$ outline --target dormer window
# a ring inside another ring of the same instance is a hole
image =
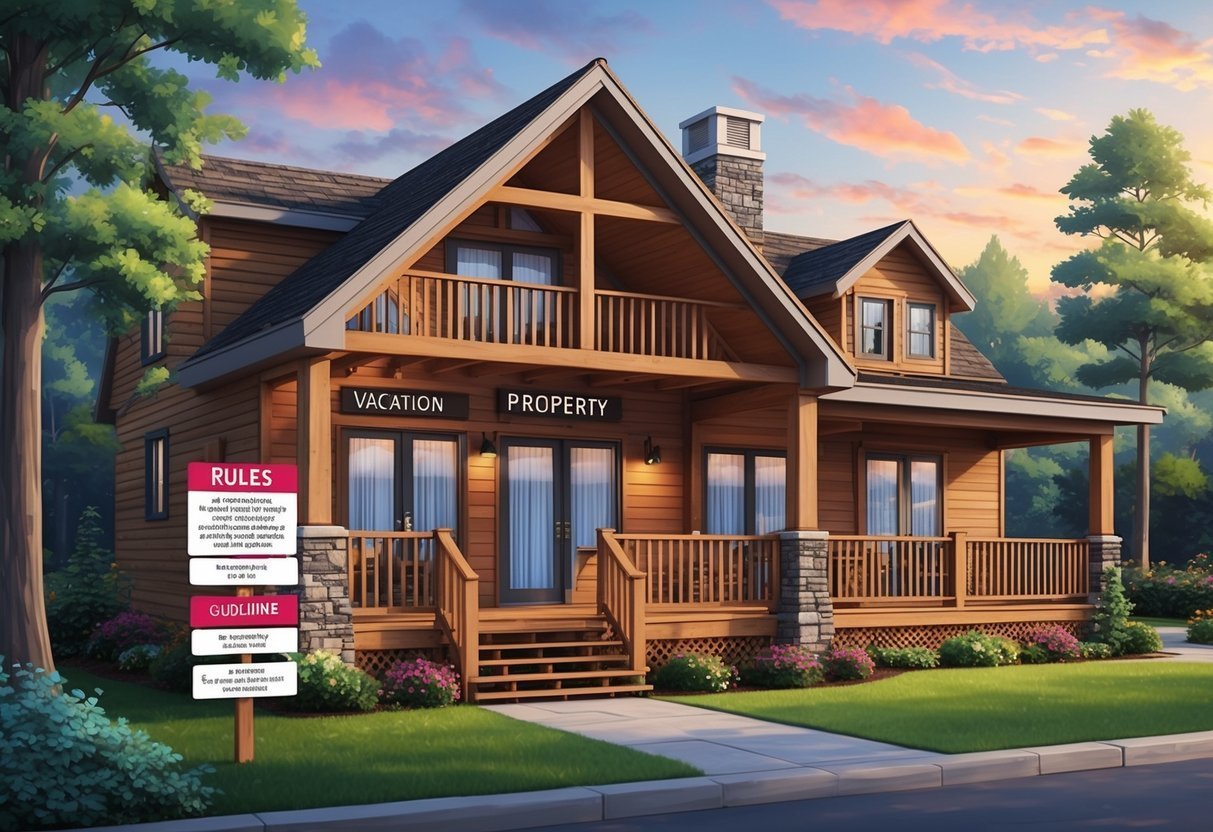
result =
[[[891,360],[890,337],[890,327],[892,307],[891,301],[871,298],[860,298],[859,353],[864,357]]]
[[[911,302],[907,304],[908,312],[908,344],[907,355],[911,358],[931,359],[935,357],[935,326],[936,312],[934,304],[916,303]]]

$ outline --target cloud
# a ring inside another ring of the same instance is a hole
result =
[[[914,119],[906,108],[857,94],[850,88],[845,89],[847,100],[831,100],[818,98],[805,94],[786,96],[773,93],[744,78],[733,77],[733,90],[752,106],[774,116],[798,117],[811,129],[839,143],[853,146],[883,158],[907,157],[924,161],[965,162],[969,157],[968,150],[956,134],[928,127]]]
[[[1045,191],[1033,185],[1019,182],[995,187],[981,186],[955,188],[955,193],[967,196],[984,197],[993,196],[1021,200],[1045,202],[1064,202],[1064,198],[1056,191]]]
[[[655,30],[651,22],[636,11],[625,10],[612,14],[597,13],[588,3],[578,0],[536,0],[526,3],[509,3],[498,0],[463,0],[462,9],[480,23],[484,33],[531,51],[556,53],[569,63],[582,64],[598,56],[619,54],[633,46],[638,35],[652,34]]]
[[[956,95],[974,100],[999,104],[1010,104],[1023,99],[1022,95],[1008,91],[991,92],[982,90],[972,83],[955,75],[952,71],[922,53],[911,53],[906,57],[916,66],[934,71],[940,76],[940,81],[926,85],[931,89],[941,89]]]
[[[470,119],[473,115],[466,105],[469,99],[495,96],[504,91],[488,70],[479,66],[466,40],[454,37],[440,43],[428,43],[414,37],[392,39],[366,21],[351,23],[334,35],[321,55],[324,69],[295,78],[290,84],[275,88],[269,93],[283,116],[320,128],[387,132],[403,121],[415,126],[448,127]]]
[[[1042,107],[1037,107],[1036,112],[1054,121],[1072,121],[1076,118],[1073,114],[1066,111]]]
[[[451,144],[451,139],[434,134],[420,133],[401,128],[395,128],[382,135],[368,134],[362,131],[352,131],[342,140],[333,145],[331,149],[353,161],[366,162],[378,160],[396,153],[408,153],[426,157],[432,156]]]
[[[909,39],[929,43],[952,37],[961,39],[966,49],[984,52],[1019,48],[1044,49],[1075,49],[1108,42],[1107,32],[1101,26],[1086,26],[1072,23],[1061,26],[1043,26],[1026,15],[1000,10],[997,15],[984,12],[974,3],[949,0],[767,0],[783,19],[808,30],[828,29],[869,37],[886,45],[897,39]]]
[[[1027,155],[1057,157],[1068,157],[1082,155],[1086,152],[1087,146],[1085,142],[1071,139],[1054,139],[1042,137],[1029,137],[1020,141],[1014,148],[1017,153]]]
[[[976,116],[977,120],[986,122],[1001,126],[1014,126],[1014,122],[1006,119],[994,117],[984,114],[980,114]]]
[[[1115,64],[1108,74],[1113,77],[1129,80],[1143,80],[1169,85],[1183,91],[1188,91],[1213,83],[1213,50],[1210,42],[1200,42],[1190,35],[1165,22],[1152,19],[1139,14],[1131,18],[1124,12],[1092,8],[1087,12],[1110,26],[1115,34],[1114,47],[1091,57],[1108,58]]]

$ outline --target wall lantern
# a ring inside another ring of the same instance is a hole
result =
[[[486,432],[482,432],[483,439],[479,451],[481,456],[487,458],[495,458],[498,454],[497,448],[492,439],[489,438]]]
[[[644,460],[646,465],[654,465],[661,463],[661,451],[660,446],[653,445],[651,435],[644,440]]]

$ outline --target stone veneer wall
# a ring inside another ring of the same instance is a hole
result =
[[[694,163],[690,166],[708,188],[713,192],[754,244],[761,247],[763,240],[763,204],[764,200],[763,163],[759,160],[714,154]]]
[[[830,648],[834,635],[834,613],[827,581],[828,533],[823,531],[789,531],[780,534],[780,576],[776,642],[802,645],[816,652],[823,652]]]
[[[347,574],[348,531],[340,526],[299,526],[298,531],[298,555],[300,559],[301,585],[294,590],[300,597],[299,639],[301,652],[324,649],[339,655],[344,663],[353,666],[355,661],[353,622]]]
[[[1090,603],[1097,603],[1100,595],[1107,583],[1103,573],[1109,567],[1120,565],[1122,554],[1122,538],[1112,535],[1089,535],[1088,539],[1089,545],[1089,562],[1090,574],[1089,591]]]

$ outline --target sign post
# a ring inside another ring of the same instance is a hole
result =
[[[234,698],[234,759],[238,764],[253,761],[255,744],[253,697],[296,695],[298,667],[292,662],[252,663],[253,653],[295,651],[298,646],[298,598],[294,596],[254,596],[254,585],[295,586],[299,581],[299,565],[296,557],[297,495],[298,472],[295,465],[198,463],[188,464],[188,546],[191,585],[236,587],[236,596],[192,596],[190,605],[191,649],[194,655],[239,654],[240,664],[195,666],[193,676],[194,699]]]

